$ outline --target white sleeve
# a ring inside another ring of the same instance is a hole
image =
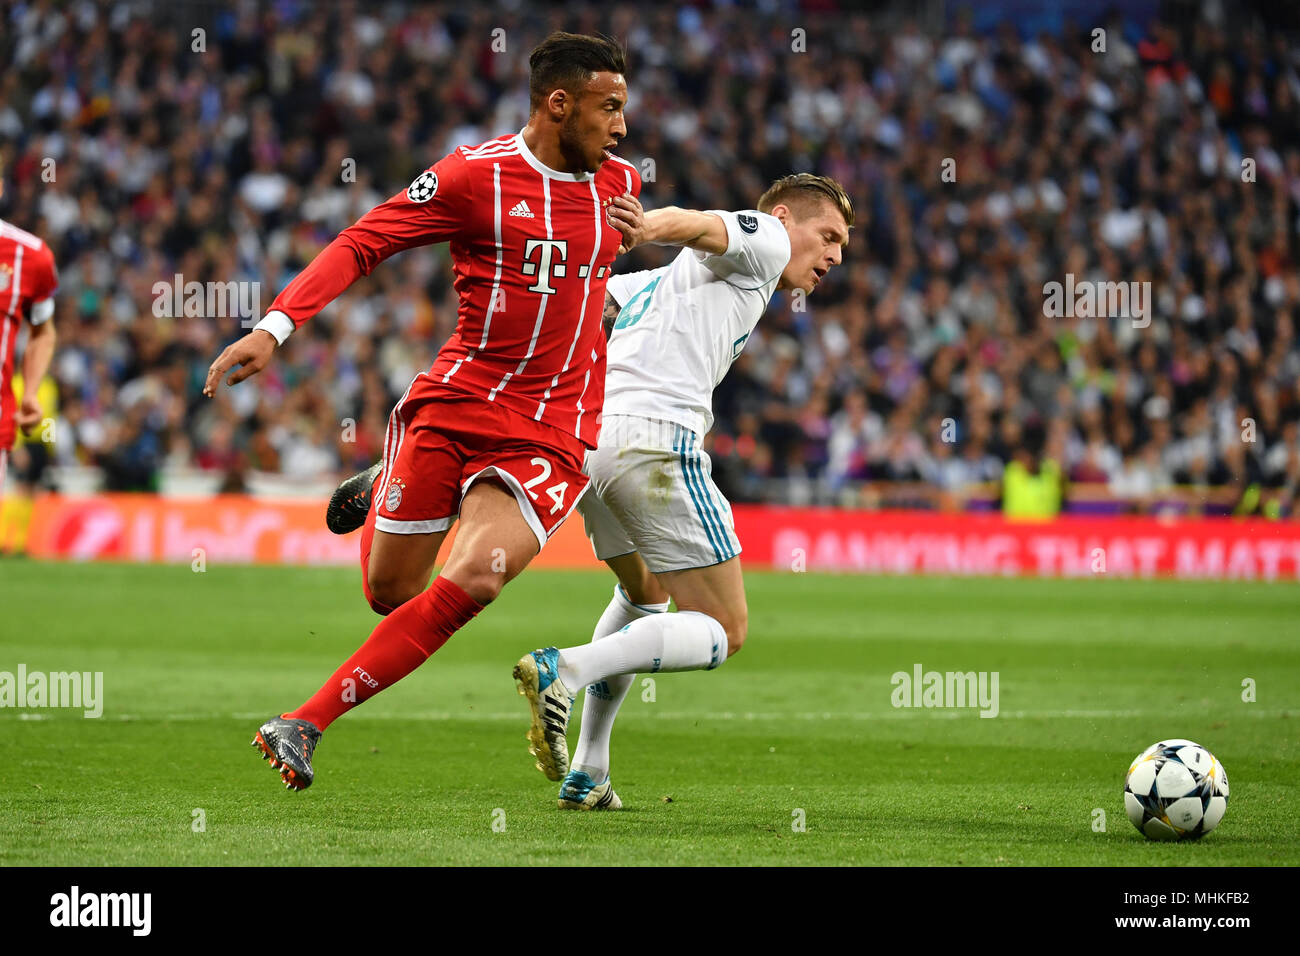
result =
[[[50,319],[54,313],[55,304],[52,296],[33,303],[29,311],[28,318],[29,323],[34,326],[41,325]]]
[[[626,304],[628,300],[644,287],[648,283],[650,274],[654,270],[644,270],[630,273],[613,275],[609,279],[606,287],[606,291],[620,307]]]
[[[753,289],[759,288],[779,277],[789,260],[790,254],[789,238],[784,226],[775,217],[753,210],[731,211],[707,210],[722,219],[726,226],[729,242],[725,253],[715,254],[694,250],[698,259],[718,277],[740,288]]]
[[[274,310],[270,312],[254,326],[254,330],[262,330],[274,335],[278,345],[282,345],[295,329],[294,324],[284,311]]]

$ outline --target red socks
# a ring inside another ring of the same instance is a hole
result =
[[[309,721],[322,731],[341,715],[412,672],[483,608],[457,585],[439,575],[426,591],[397,608],[378,625],[367,640],[305,704],[282,716]]]

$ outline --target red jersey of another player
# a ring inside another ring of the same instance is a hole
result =
[[[434,382],[555,428],[595,448],[604,393],[605,341],[601,319],[606,285],[622,236],[606,219],[605,209],[613,198],[626,192],[639,196],[641,181],[633,166],[617,158],[604,162],[596,173],[565,173],[550,169],[532,154],[520,133],[457,149],[418,176],[405,191],[376,207],[347,229],[280,293],[259,326],[281,341],[363,274],[369,274],[380,261],[403,249],[449,240],[459,302],[458,328],[440,351],[427,377]]]
[[[53,295],[57,289],[57,274],[52,252],[46,243],[34,235],[0,220],[0,455],[9,450],[16,436],[14,419],[17,407],[13,386],[15,349],[21,323],[25,320],[35,326],[50,320],[54,311]]]

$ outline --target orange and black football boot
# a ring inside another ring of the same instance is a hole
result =
[[[263,724],[252,741],[252,745],[261,751],[264,759],[269,759],[272,768],[278,770],[288,789],[302,790],[311,785],[314,777],[311,759],[322,732],[313,724],[305,720],[276,717]]]

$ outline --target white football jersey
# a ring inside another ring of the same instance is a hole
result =
[[[621,307],[608,347],[604,415],[639,415],[674,422],[702,436],[713,426],[712,392],[725,375],[767,307],[791,254],[788,234],[778,218],[753,210],[732,211],[710,210],[724,220],[730,241],[724,254],[710,254],[685,247],[671,263],[660,268],[610,277],[606,290]]]

